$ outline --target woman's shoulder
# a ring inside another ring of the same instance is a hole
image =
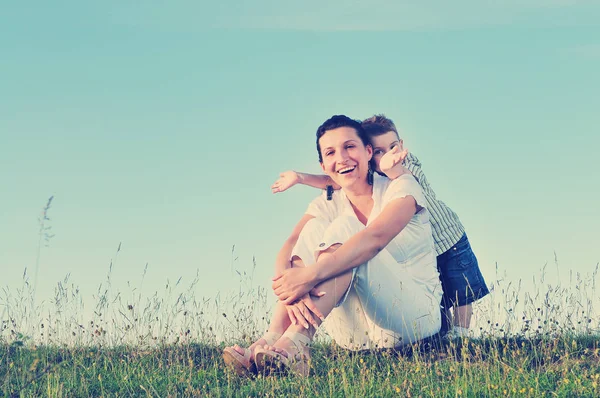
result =
[[[335,190],[330,197],[328,196],[327,191],[322,191],[320,195],[313,199],[308,208],[306,213],[314,216],[318,218],[333,219],[337,217],[344,205],[345,195],[342,190]]]
[[[419,185],[415,177],[411,173],[407,173],[400,176],[393,180],[385,178],[388,182],[385,188],[387,190],[397,189],[401,187],[404,188],[414,188]]]
[[[418,185],[418,182],[414,176],[410,173],[406,173],[400,176],[393,180],[389,179],[388,177],[384,176],[374,173],[373,178],[373,184],[376,189],[380,189],[384,191],[391,187],[402,186],[410,186],[416,184]]]
[[[387,185],[384,193],[384,197],[388,200],[403,197],[409,195],[415,197],[419,202],[423,194],[421,187],[415,178],[412,174],[407,173],[391,181],[388,179],[389,183]]]
[[[380,175],[374,172],[373,177],[373,188],[374,192],[383,193],[386,191],[392,181],[388,177]]]

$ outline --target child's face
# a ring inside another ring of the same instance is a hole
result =
[[[373,149],[373,163],[376,172],[381,173],[380,162],[382,156],[394,148],[398,146],[400,151],[404,150],[403,149],[403,142],[394,131],[390,131],[382,135],[371,137],[371,142]]]

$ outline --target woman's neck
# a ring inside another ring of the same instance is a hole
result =
[[[372,209],[373,207],[373,200],[372,196],[373,192],[373,186],[368,184],[357,187],[352,187],[344,188],[344,191],[356,215],[360,222],[366,225]]]
[[[343,188],[343,190],[346,195],[351,202],[358,201],[363,201],[367,198],[372,198],[373,190],[373,186],[367,183],[361,184],[357,186],[347,187]]]

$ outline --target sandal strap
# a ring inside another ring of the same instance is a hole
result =
[[[260,338],[265,340],[267,344],[267,345],[271,346],[275,344],[282,336],[280,333],[272,332],[267,332]]]
[[[282,337],[285,337],[289,339],[294,345],[298,352],[302,352],[305,347],[310,346],[310,345],[312,341],[309,337],[303,334],[295,332],[290,331],[286,331],[283,335]]]

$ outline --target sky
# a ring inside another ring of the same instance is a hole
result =
[[[82,291],[94,292],[112,266],[113,283],[140,282],[146,266],[146,291],[160,290],[167,280],[191,281],[198,271],[197,297],[211,297],[240,285],[236,270],[254,274],[254,282],[269,287],[276,253],[316,192],[303,186],[275,196],[268,189],[281,171],[291,169],[319,173],[313,133],[322,122],[336,113],[362,119],[381,112],[396,121],[406,147],[419,157],[434,191],[460,216],[488,283],[504,272],[509,279],[531,281],[547,263],[560,281],[572,271],[590,275],[600,260],[598,241],[600,179],[597,155],[600,142],[600,1],[552,0],[428,2],[396,1],[252,1],[197,2],[186,0],[133,2],[108,0],[94,3],[60,0],[55,2],[23,1],[3,5],[0,20],[0,176],[3,189],[0,201],[0,285],[13,290],[20,287],[25,268],[33,279],[38,250],[38,216],[50,196],[54,196],[47,224],[54,235],[40,251],[37,298],[49,301],[58,282],[68,274]]]

